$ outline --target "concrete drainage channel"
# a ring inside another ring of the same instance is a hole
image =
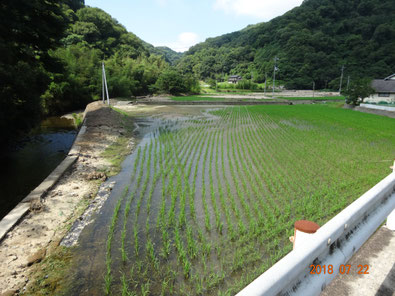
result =
[[[83,123],[66,158],[62,161],[48,177],[26,197],[9,213],[0,221],[0,242],[4,239],[8,232],[13,229],[30,210],[34,206],[42,201],[47,192],[54,186],[63,175],[77,160],[79,156],[81,147],[78,144],[81,140],[86,131],[85,120]],[[84,119],[85,119],[86,110],[83,115]]]

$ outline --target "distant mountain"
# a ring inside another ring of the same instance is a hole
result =
[[[167,63],[168,62],[171,65],[175,65],[178,60],[180,60],[183,55],[183,53],[177,52],[169,48],[170,47],[162,46],[154,47],[154,46],[148,43],[143,41],[144,44],[148,50],[151,54],[155,54],[163,57]]]
[[[251,77],[258,82],[264,81],[266,72],[269,78],[273,75],[274,57],[278,57],[278,71],[275,75],[283,81],[288,88],[311,88],[312,82],[319,88],[338,87],[341,68],[344,64],[345,83],[348,75],[352,78],[363,77],[378,78],[387,76],[395,72],[395,0],[305,0],[302,5],[268,22],[248,26],[243,30],[208,39],[204,42],[193,46],[181,59],[178,63],[178,67],[185,73],[193,73],[202,79],[211,78],[219,78],[226,74],[239,74],[247,78]]]
[[[163,56],[167,62],[168,62],[172,65],[174,65],[183,55],[183,53],[177,52],[173,50],[168,47],[162,46],[158,46],[160,47],[155,47],[155,49],[154,53],[156,53]]]

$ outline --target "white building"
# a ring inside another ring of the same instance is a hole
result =
[[[239,82],[241,79],[242,81],[242,77],[238,75],[231,75],[230,77],[229,75],[228,81],[229,83],[233,83],[235,84]]]
[[[370,96],[370,97],[365,100],[367,102],[378,103],[380,102],[395,103],[395,74],[393,74],[383,79],[377,79],[373,80],[371,85],[373,89],[375,89],[376,93]]]

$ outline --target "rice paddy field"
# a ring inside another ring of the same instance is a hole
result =
[[[128,173],[121,187],[115,190],[105,207],[105,215],[91,233],[101,233],[103,237],[102,245],[85,244],[85,248],[96,254],[97,268],[91,277],[90,295],[234,295],[293,249],[288,237],[293,234],[293,223],[299,219],[312,220],[322,225],[388,174],[395,155],[395,120],[389,118],[337,108],[335,104],[324,105],[262,106],[248,106],[208,109],[198,114],[175,117],[156,117],[154,123],[147,123],[145,137],[124,163]]]

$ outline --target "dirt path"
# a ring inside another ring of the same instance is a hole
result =
[[[119,136],[126,133],[123,127],[121,116],[110,108],[105,107],[98,101],[87,106],[85,124],[87,128],[85,133],[77,145],[81,146],[80,156],[77,161],[46,196],[43,204],[37,203],[17,227],[8,233],[4,240],[0,244],[0,260],[1,264],[0,273],[0,295],[13,295],[23,291],[28,283],[32,280],[34,265],[39,262],[57,246],[73,221],[79,217],[91,199],[95,196],[100,184],[106,177],[105,173],[111,165],[102,155],[103,151],[117,140]],[[130,141],[129,147],[131,150],[134,143]]]

